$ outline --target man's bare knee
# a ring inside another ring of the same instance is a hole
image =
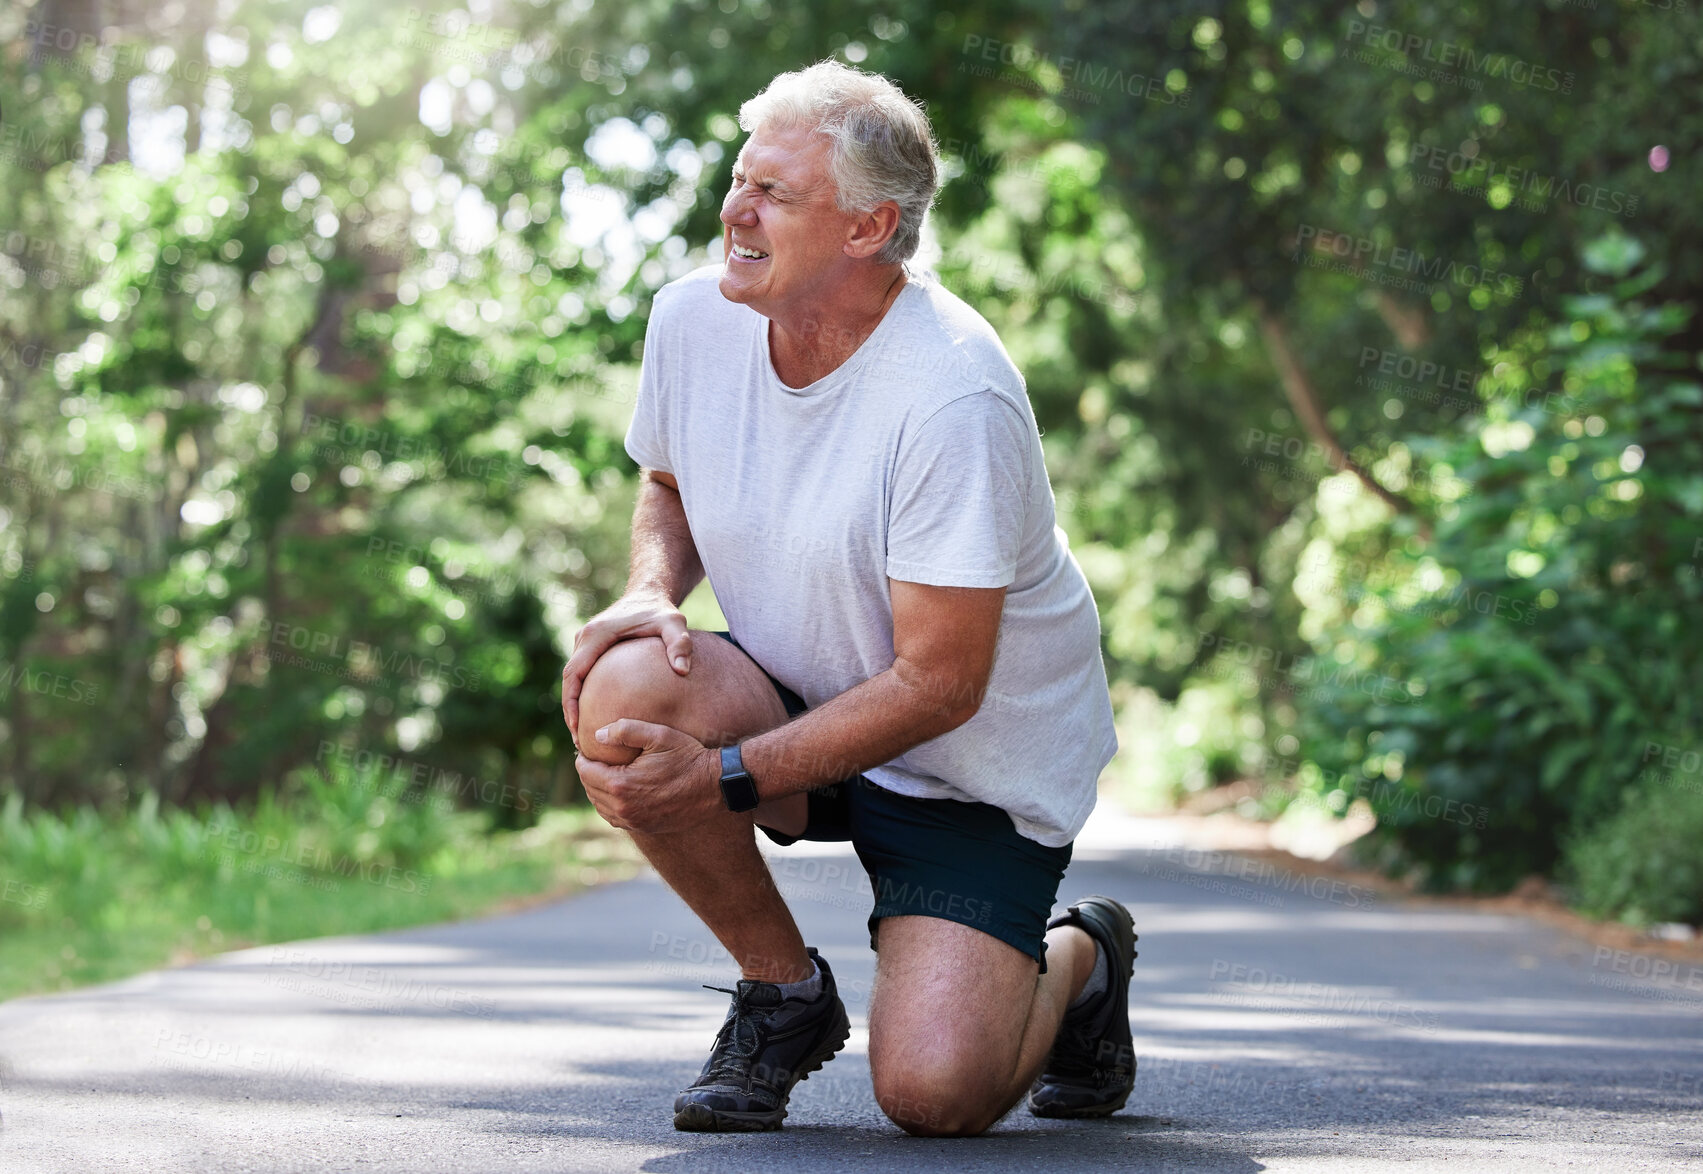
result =
[[[617,719],[626,718],[674,726],[685,695],[686,681],[667,665],[664,643],[657,637],[639,637],[615,643],[600,656],[585,677],[580,698],[580,750],[588,759],[620,765],[630,762],[640,754],[636,749],[599,743],[594,736],[597,729]]]
[[[987,1086],[984,1071],[960,1065],[913,1066],[903,1075],[891,1076],[878,1070],[874,1075],[875,1097],[879,1108],[890,1121],[915,1137],[975,1136],[992,1126],[1009,1106],[994,1104],[999,1092]]]

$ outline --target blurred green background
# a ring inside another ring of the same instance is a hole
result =
[[[452,915],[509,892],[591,882],[622,854],[589,821],[559,711],[559,673],[574,630],[621,589],[635,470],[622,448],[651,295],[719,254],[719,208],[743,102],[778,72],[831,56],[887,75],[926,104],[950,173],[920,261],[992,321],[1028,380],[1064,527],[1097,595],[1123,748],[1102,784],[1110,797],[1154,809],[1209,791],[1246,816],[1372,811],[1360,858],[1428,888],[1499,891],[1541,875],[1589,912],[1641,923],[1703,920],[1703,585],[1703,339],[1699,323],[1703,17],[1686,1],[1464,4],[750,2],[387,4],[40,0],[0,7],[0,496],[0,937],[15,945],[0,994],[86,980],[217,945]],[[366,899],[397,890],[373,868],[442,879],[455,901]],[[706,591],[689,604],[698,623],[717,614]],[[146,949],[116,944],[147,920]]]

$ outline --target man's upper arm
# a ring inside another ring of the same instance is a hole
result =
[[[666,486],[678,492],[679,488],[675,476],[671,473],[651,468],[643,468],[640,476]]]
[[[889,586],[894,625],[895,674],[953,718],[955,726],[969,719],[979,706],[991,675],[1006,589],[928,585],[889,578]]]

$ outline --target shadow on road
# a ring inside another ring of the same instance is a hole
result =
[[[726,1009],[726,997],[699,984],[729,985],[736,967],[654,877],[605,887],[557,905],[475,923],[255,949],[116,985],[0,1006],[1,1168],[221,1169],[237,1121],[244,1151],[266,1168],[581,1170],[1026,1169],[1261,1170],[1275,1160],[1315,1167],[1390,1159],[1466,1167],[1553,1166],[1588,1145],[1598,1165],[1671,1164],[1703,1154],[1703,1003],[1684,982],[1635,982],[1638,965],[1518,918],[1407,906],[1152,852],[1086,853],[1072,865],[1060,899],[1100,890],[1124,898],[1136,912],[1142,938],[1131,1003],[1141,1070],[1128,1109],[1102,1122],[1039,1121],[1020,1107],[982,1139],[907,1138],[875,1109],[863,1047],[872,965],[863,919],[869,905],[806,868],[777,869],[808,939],[833,961],[855,1028],[847,1050],[798,1089],[781,1133],[727,1136],[679,1134],[670,1127],[673,1095],[693,1078]]]

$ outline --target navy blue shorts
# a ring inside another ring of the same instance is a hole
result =
[[[1019,834],[1005,810],[985,803],[908,797],[885,789],[860,775],[807,792],[808,823],[800,837],[789,836],[765,827],[760,828],[774,843],[850,840],[870,878],[875,904],[868,921],[872,949],[877,949],[878,922],[888,916],[921,915],[957,922],[985,932],[1037,960],[1043,973],[1046,968],[1044,935],[1059,883],[1071,857],[1071,847],[1049,848]],[[801,698],[770,676],[790,720],[808,710]],[[721,637],[740,647],[728,632],[716,632]]]

